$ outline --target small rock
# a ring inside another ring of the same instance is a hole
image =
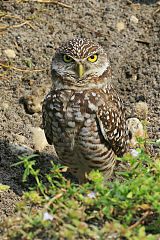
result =
[[[44,98],[46,94],[50,88],[50,83],[49,85],[41,86],[38,87],[40,88],[33,88],[33,89],[30,95],[26,96],[23,97],[23,101],[24,107],[27,113],[31,114],[38,113],[42,111],[42,105]]]
[[[48,144],[43,130],[41,128],[37,127],[32,127],[34,128],[31,128],[32,133],[33,133],[32,137],[33,139],[34,149],[38,151],[42,151]]]
[[[4,52],[8,58],[15,58],[16,56],[15,51],[11,49],[8,49],[4,50]]]
[[[122,22],[118,22],[116,25],[116,27],[118,31],[119,32],[125,29],[125,24]]]
[[[6,111],[9,107],[9,103],[7,102],[2,102],[0,109],[3,111]]]
[[[137,24],[139,20],[138,19],[138,18],[133,15],[130,17],[130,21],[136,24]]]
[[[133,81],[136,81],[137,79],[137,74],[133,74],[132,77]]]
[[[135,107],[135,111],[138,117],[143,120],[146,120],[148,115],[148,106],[146,102],[139,101],[141,102],[136,103]]]
[[[40,96],[28,95],[30,96],[25,97],[24,100],[24,105],[26,109],[26,112],[30,114],[37,113],[41,112],[42,110],[42,104],[43,98]]]
[[[136,11],[141,9],[141,5],[138,3],[133,3],[132,5],[131,3],[131,8]]]
[[[137,137],[142,137],[143,139],[146,135],[146,133],[145,132],[142,124],[138,118],[130,118],[126,120],[128,121],[127,122],[128,128],[132,135],[132,137],[130,141],[130,145],[131,147],[135,147],[137,144]]]
[[[26,142],[26,137],[25,136],[16,134],[16,136],[15,136],[17,141],[20,143],[22,143],[22,144]]]
[[[35,82],[35,81],[30,79],[28,82],[29,86],[33,86]]]
[[[24,155],[29,155],[33,154],[33,150],[27,146],[26,145],[22,145],[11,143],[9,145],[12,152],[17,155],[26,154]]]

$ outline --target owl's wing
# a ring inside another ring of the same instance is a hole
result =
[[[127,126],[126,125],[125,116],[124,112],[122,108],[118,109],[118,107],[106,106],[108,104],[104,104],[106,105],[100,107],[97,114],[97,117],[101,132],[104,138],[113,150],[117,156],[121,156],[127,151],[128,139],[129,139]]]
[[[49,110],[48,108],[50,104],[51,100],[48,96],[50,95],[48,94],[45,99],[43,103],[42,110],[42,123],[46,138],[49,144],[52,145],[53,143],[52,129],[51,126],[52,122],[51,124],[51,116],[49,116],[50,112],[50,108]]]

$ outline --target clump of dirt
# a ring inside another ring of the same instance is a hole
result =
[[[0,98],[1,106],[1,120],[0,131],[1,137],[0,148],[1,152],[0,165],[0,183],[10,185],[10,190],[0,193],[0,214],[1,218],[13,214],[16,202],[18,201],[24,188],[21,180],[23,171],[21,167],[12,167],[11,165],[19,160],[17,156],[20,153],[17,147],[24,145],[32,149],[34,145],[32,139],[32,127],[39,127],[41,124],[41,112],[37,111],[26,112],[21,100],[33,95],[34,96],[35,89],[40,93],[44,93],[43,89],[51,84],[50,67],[51,60],[57,47],[63,42],[73,37],[81,36],[93,39],[103,45],[109,55],[111,62],[113,74],[113,82],[124,101],[126,107],[129,115],[134,116],[135,114],[133,110],[137,102],[141,101],[148,105],[148,130],[150,139],[156,139],[160,138],[160,129],[159,125],[160,109],[160,94],[159,61],[158,45],[159,41],[158,35],[160,22],[158,17],[160,4],[160,1],[136,1],[125,0],[115,1],[117,0],[98,1],[94,0],[86,1],[63,0],[66,5],[41,3],[30,1],[20,2],[0,1],[0,18],[1,22],[0,31],[1,36],[0,41],[0,82],[1,94]],[[47,154],[52,154],[52,147],[48,147],[43,154],[43,167],[48,160]],[[154,149],[153,153],[156,154],[158,150]],[[40,100],[43,96],[40,94]]]

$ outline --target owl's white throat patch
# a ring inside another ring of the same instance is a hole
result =
[[[103,75],[103,73],[107,70],[110,65],[109,61],[106,61],[101,67],[97,68],[97,69],[96,73],[98,77]]]

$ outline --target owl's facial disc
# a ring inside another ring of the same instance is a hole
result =
[[[61,76],[59,79],[62,83],[68,81],[68,84],[73,85],[79,86],[82,85],[88,85],[92,79],[93,82],[95,80],[94,79],[98,78],[103,75],[105,71],[107,71],[108,68],[110,64],[109,63],[108,57],[107,55],[101,46],[89,40],[85,39],[74,39],[70,41],[61,46],[56,52],[55,56],[52,61],[52,77]]]

